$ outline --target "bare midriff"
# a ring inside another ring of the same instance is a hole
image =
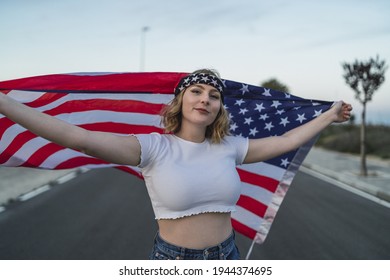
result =
[[[204,249],[219,244],[228,238],[232,232],[231,217],[230,213],[204,213],[175,219],[161,219],[157,221],[159,226],[159,231],[161,238],[167,242],[180,247],[195,249]]]

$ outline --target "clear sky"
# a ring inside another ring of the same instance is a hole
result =
[[[301,97],[328,100],[345,100],[353,104],[358,121],[362,106],[355,100],[353,91],[344,83],[341,62],[352,62],[356,59],[365,60],[378,55],[390,65],[390,0],[332,0],[324,1],[296,0],[292,1],[276,0],[83,0],[0,0],[0,80],[4,80],[44,74],[80,72],[136,72],[141,70],[141,37],[145,35],[145,71],[172,71],[189,72],[203,67],[217,69],[223,78],[257,85],[273,76],[290,87],[290,92]],[[370,123],[390,124],[390,68],[386,73],[386,80],[368,105],[367,117]],[[150,27],[146,32],[142,31],[145,26]]]

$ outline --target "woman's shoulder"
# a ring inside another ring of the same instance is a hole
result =
[[[241,136],[229,135],[224,137],[222,142],[226,144],[234,144],[232,145],[247,143],[249,139]]]
[[[144,168],[157,159],[162,157],[168,153],[171,145],[169,140],[170,136],[165,134],[156,133],[152,133],[144,134],[133,134],[138,140],[140,144],[141,148],[141,162],[139,167]]]
[[[151,132],[153,133],[145,134],[140,134],[136,135],[136,137],[148,142],[151,145],[158,147],[165,147],[170,146],[177,142],[179,142],[177,137],[175,135],[171,134],[160,133],[156,132]]]
[[[159,139],[168,138],[166,137],[170,135],[168,134],[164,134],[157,132],[150,132],[152,133],[147,133],[131,134],[136,137],[140,137],[154,139]]]

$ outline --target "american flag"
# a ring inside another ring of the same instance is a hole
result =
[[[47,75],[0,82],[0,90],[18,101],[45,113],[90,130],[111,132],[124,135],[142,133],[163,132],[160,122],[160,112],[164,105],[172,99],[175,86],[186,73],[173,73],[157,72],[155,73],[84,73]],[[279,135],[316,117],[329,108],[333,102],[307,100],[290,94],[261,87],[223,79],[225,86],[225,107],[229,111],[231,122],[230,129],[232,134],[250,138],[258,138]],[[265,162],[244,165],[237,167],[242,183],[242,193],[237,205],[238,212],[232,212],[232,222],[234,229],[258,243],[263,243],[269,231],[281,203],[298,169],[314,142],[314,140],[296,150]],[[1,115],[0,116],[0,165],[16,167],[20,166],[47,169],[90,168],[116,167],[141,177],[140,170],[129,166],[117,166],[72,150],[57,145],[35,135]]]

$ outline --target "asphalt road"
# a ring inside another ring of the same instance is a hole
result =
[[[0,214],[0,259],[38,259],[43,260],[60,259],[102,259],[106,260],[147,259],[157,227],[146,190],[141,180],[116,169],[105,169],[87,172],[68,182],[25,202],[16,202],[4,212]],[[280,209],[265,243],[254,247],[250,259],[316,259],[390,259],[390,209],[384,207],[303,173],[298,173]],[[252,241],[238,234],[237,244],[244,258]]]

